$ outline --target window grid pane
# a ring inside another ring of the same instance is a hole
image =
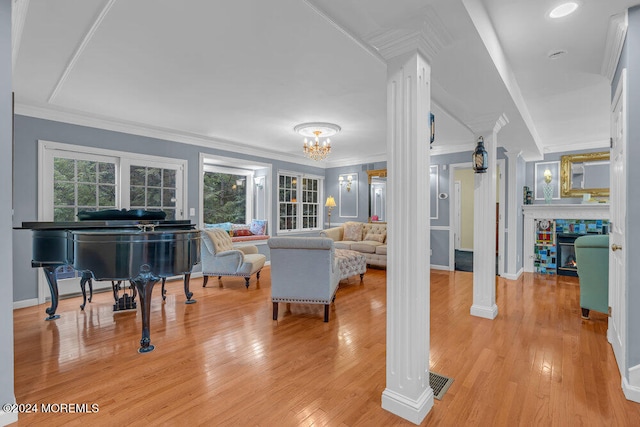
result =
[[[132,165],[130,169],[130,209],[143,209],[160,210],[165,212],[167,220],[176,219],[176,201],[175,197],[176,191],[176,171],[172,169],[166,169],[154,167],[134,166]]]
[[[278,180],[279,184],[279,230],[294,230],[313,229],[319,227],[318,213],[320,212],[319,207],[319,179],[305,178],[297,176],[280,175]],[[303,184],[298,189],[298,183]]]
[[[115,208],[115,163],[110,163],[62,158],[54,158],[54,180],[53,184],[54,192],[54,221],[75,221],[77,213],[82,210],[93,211],[101,209]]]

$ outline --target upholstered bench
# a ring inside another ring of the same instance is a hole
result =
[[[362,280],[365,272],[367,263],[365,255],[356,251],[344,249],[335,249],[335,258],[337,259],[340,272],[340,280],[342,280],[357,274],[360,274],[360,279]]]

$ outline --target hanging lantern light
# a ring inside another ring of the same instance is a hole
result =
[[[472,161],[473,165],[473,168],[476,173],[486,173],[488,166],[488,154],[484,147],[484,141],[482,136],[478,137],[477,147],[473,153],[473,157]]]

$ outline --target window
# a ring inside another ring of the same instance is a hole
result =
[[[309,177],[286,172],[281,172],[278,177],[279,197],[279,230],[284,231],[307,230],[317,229],[321,228],[321,211],[320,202],[322,198],[321,191],[322,178],[316,177]]]
[[[113,160],[103,159],[104,161],[73,159],[75,158],[53,157],[53,221],[74,221],[78,211],[93,211],[103,209],[116,209],[116,164]]]
[[[39,148],[38,221],[75,221],[79,211],[92,211],[108,209],[138,209],[161,210],[167,213],[166,220],[182,219],[185,193],[184,180],[187,161],[182,160],[108,150],[43,141],[39,141]],[[77,273],[72,269],[68,268],[58,274],[60,296],[78,291],[78,280],[59,280],[68,277],[74,277]],[[39,275],[39,297],[44,301],[45,284],[44,275]]]
[[[247,222],[247,212],[251,212],[251,198],[252,172],[221,168],[212,167],[207,165],[204,169],[203,188],[203,219],[204,223],[218,223],[229,222],[237,224],[243,224]]]
[[[176,220],[176,170],[144,166],[136,166],[132,165],[130,168],[130,191],[129,204],[131,209],[140,209],[161,210],[165,212],[167,220]]]

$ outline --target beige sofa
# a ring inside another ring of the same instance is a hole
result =
[[[320,233],[321,236],[331,238],[334,242],[335,249],[347,249],[357,251],[364,254],[367,260],[367,265],[386,267],[387,263],[387,247],[386,243],[387,231],[387,223],[374,223],[348,222],[340,226],[331,228],[324,230]]]

